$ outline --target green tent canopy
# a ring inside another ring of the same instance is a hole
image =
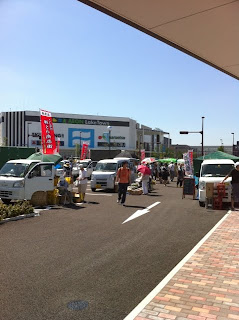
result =
[[[45,162],[54,162],[55,166],[57,164],[63,159],[61,155],[57,153],[55,154],[43,154],[40,152],[36,152],[38,153],[35,153],[28,157],[27,159],[34,160],[39,160]]]
[[[239,160],[239,157],[237,157],[233,155],[220,151],[216,151],[216,152],[211,153],[204,156],[201,156],[193,160],[194,170],[194,174],[199,173],[201,165],[201,163],[204,161],[202,160],[217,159],[230,159],[234,161],[235,162]]]
[[[177,159],[173,158],[167,158],[163,159],[159,159],[156,161],[163,163],[168,163],[172,162],[176,163],[177,161]]]

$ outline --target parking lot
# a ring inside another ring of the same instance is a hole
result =
[[[224,215],[227,211],[215,211],[202,208],[198,205],[198,201],[189,196],[182,200],[182,188],[177,188],[174,182],[165,187],[157,182],[154,191],[147,196],[128,195],[125,208],[117,204],[117,195],[113,193],[97,191],[92,193],[88,185],[86,197],[86,203],[73,207],[56,207],[46,211],[42,211],[39,217],[6,223],[0,226],[1,254],[0,266],[1,270],[0,295],[1,303],[0,318],[6,320],[50,319],[119,320],[124,318],[172,269]],[[82,306],[82,310],[72,310],[71,302],[81,302],[73,306]]]

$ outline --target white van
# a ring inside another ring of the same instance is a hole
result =
[[[234,167],[234,162],[231,160],[217,159],[213,159],[215,160],[204,160],[201,165],[199,183],[199,202],[200,206],[205,206],[206,196],[206,183],[213,183],[216,188],[217,184],[221,183],[223,179]],[[226,187],[226,196],[227,197],[223,198],[223,202],[231,202],[231,178],[228,178],[225,183]]]
[[[122,163],[126,161],[128,162],[128,166],[131,172],[131,183],[135,180],[137,176],[135,162],[136,159],[128,158],[113,158],[115,159],[110,159],[100,160],[97,164],[94,171],[92,172],[91,179],[91,189],[93,192],[97,189],[109,189],[113,190],[117,193],[118,186],[116,183],[116,175],[118,170],[122,165]]]
[[[77,177],[79,174],[79,165],[82,164],[87,173],[87,177],[90,181],[92,173],[94,170],[97,163],[96,161],[92,161],[91,159],[84,159],[79,161],[73,165],[72,172],[73,177]]]
[[[41,162],[37,160],[19,159],[17,160],[10,160],[1,168],[0,173],[0,197],[3,202],[7,204],[12,200],[31,200],[33,194],[38,191],[54,191],[54,178],[55,172],[54,163],[46,162]]]

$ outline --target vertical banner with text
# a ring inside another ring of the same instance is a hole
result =
[[[88,144],[83,143],[82,147],[81,156],[80,160],[82,160],[86,159],[88,150]]]
[[[56,145],[54,131],[51,114],[50,112],[43,110],[40,109],[41,132],[42,140],[42,153],[45,154],[54,154],[56,151]]]
[[[186,177],[187,176],[193,175],[192,163],[190,157],[190,153],[188,152],[183,154],[183,158],[185,162],[184,164],[185,170]]]
[[[192,175],[193,173],[193,150],[188,150],[189,160],[190,158],[191,167]]]
[[[144,158],[145,160],[145,149],[141,149],[141,162]]]

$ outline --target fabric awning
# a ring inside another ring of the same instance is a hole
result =
[[[239,0],[212,0],[208,1],[196,0],[130,0],[78,0],[139,30],[182,51],[235,78],[239,80]]]

